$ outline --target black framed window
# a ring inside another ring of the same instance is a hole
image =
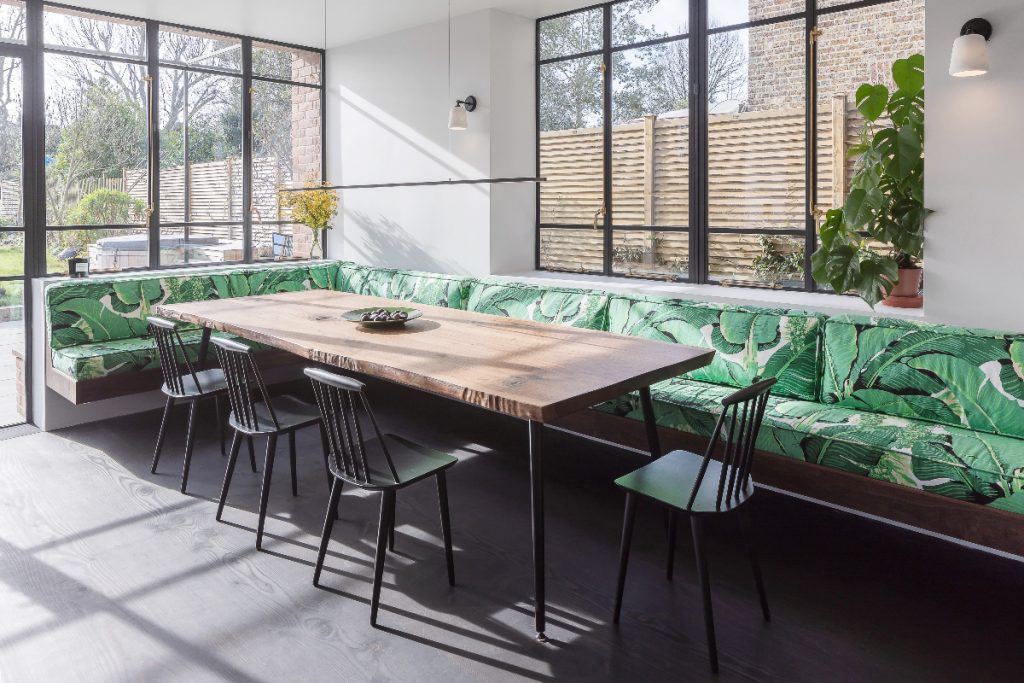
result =
[[[549,180],[538,187],[537,268],[739,286],[768,286],[815,291],[808,258],[816,247],[816,221],[824,209],[841,204],[854,162],[845,151],[856,142],[863,123],[856,111],[854,93],[860,82],[887,81],[893,60],[924,50],[924,0],[620,0],[540,19],[537,23],[538,173]]]
[[[38,198],[43,227],[36,272],[57,274],[65,269],[61,256],[88,257],[93,272],[309,257],[312,240],[308,230],[291,224],[277,207],[277,189],[308,178],[323,179],[323,50],[254,39],[227,33],[75,8],[67,5],[27,0],[27,48],[39,59],[39,95],[45,117],[39,126],[43,191]],[[38,42],[33,40],[32,17],[38,16]],[[0,0],[3,13],[19,4]]]

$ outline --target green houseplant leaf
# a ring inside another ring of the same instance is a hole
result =
[[[879,84],[875,85],[869,84],[862,84],[856,92],[856,105],[858,110],[868,121],[873,122],[877,120],[886,110],[887,105],[889,101],[889,91],[886,86]]]
[[[893,79],[899,90],[907,95],[912,97],[917,95],[923,91],[925,79],[924,64],[924,57],[920,54],[916,54],[904,59],[895,60],[892,69]]]

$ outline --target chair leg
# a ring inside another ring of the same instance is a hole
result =
[[[257,473],[258,471],[256,462],[254,444],[252,436],[247,437],[248,446],[248,450],[251,468],[253,473]]]
[[[391,498],[391,510],[389,514],[390,525],[388,531],[388,548],[391,552],[395,552],[395,527],[396,519],[397,497],[397,491]]]
[[[214,396],[216,418],[220,443],[220,448],[222,456],[227,454],[225,447],[225,437],[224,422],[221,401],[219,394]]]
[[[157,468],[165,438],[167,427],[174,403],[174,399],[168,395],[166,402],[159,431],[155,449],[154,456],[151,468],[151,473],[156,475]]]
[[[454,586],[455,584],[450,515],[446,479],[446,475],[444,471],[439,471],[436,476],[439,500],[442,535],[445,547],[447,569],[449,585]]]
[[[294,497],[298,495],[297,482],[296,453],[296,438],[295,431],[293,430],[288,433],[289,448],[290,468],[292,495]]]
[[[387,536],[391,523],[391,513],[393,509],[395,494],[394,490],[385,490],[382,495],[380,518],[374,568],[374,576],[371,601],[370,624],[376,626],[386,550]]]
[[[677,514],[673,511],[669,511],[668,538],[668,554],[666,572],[666,577],[670,582],[673,578],[674,562],[676,551],[677,523]]]
[[[750,516],[746,510],[741,510],[738,514],[738,519],[741,533],[748,552],[749,557],[761,605],[763,616],[766,622],[771,622],[771,616],[758,558],[756,551]]]
[[[313,585],[318,587],[321,574],[332,531],[337,509],[340,502],[343,483],[340,479],[336,479],[333,483],[327,508],[320,546],[314,572],[313,581]]]
[[[626,575],[632,537],[637,500],[635,494],[627,492],[620,548],[616,593],[613,614],[613,624],[619,622]]]
[[[184,494],[186,490],[194,444],[196,415],[197,413],[198,400],[190,401],[187,431],[186,435],[185,454],[183,469],[182,481],[180,491]]]
[[[236,463],[241,444],[242,436],[240,432],[235,431],[232,438],[230,453],[224,479],[220,498],[216,515],[216,520],[221,521],[226,499]]]
[[[264,468],[264,475],[258,517],[256,544],[257,551],[261,549],[265,523],[266,514],[272,478],[272,473],[276,448],[277,434],[269,434],[268,440],[266,456]]]
[[[332,481],[334,478],[331,474],[329,462],[329,451],[327,433],[323,423],[319,423],[319,428],[322,447],[322,452],[327,480],[329,490],[332,486]]]
[[[698,574],[702,590],[703,610],[710,663],[713,673],[719,672],[715,630],[713,616],[709,574],[707,565],[706,550],[703,546],[703,530],[699,516],[691,515],[690,520]]]

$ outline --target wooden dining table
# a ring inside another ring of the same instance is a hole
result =
[[[528,430],[535,601],[535,629],[539,640],[545,640],[545,539],[542,429],[545,423],[638,390],[652,459],[662,455],[649,386],[709,364],[714,356],[711,350],[592,330],[326,290],[292,292],[159,306],[156,312],[161,316],[203,326],[200,359],[205,361],[211,330],[226,332],[294,354],[310,361],[384,380],[464,402],[526,421]],[[344,320],[341,315],[355,309],[398,305],[418,308],[424,315],[400,327],[375,329]]]

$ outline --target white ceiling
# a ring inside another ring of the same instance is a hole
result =
[[[449,10],[449,0],[326,0],[328,4],[328,45],[332,47],[445,19]],[[492,8],[534,18],[594,4],[598,0],[452,0],[452,12],[456,16]],[[314,0],[307,0],[301,4],[305,7],[323,5]]]

